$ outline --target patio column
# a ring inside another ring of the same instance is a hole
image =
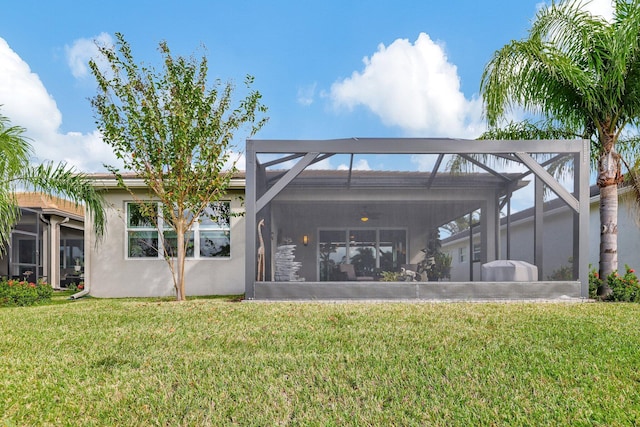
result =
[[[257,171],[256,162],[256,154],[253,141],[247,140],[246,145],[246,177],[245,204],[246,208],[245,217],[246,234],[245,265],[245,297],[248,299],[253,299],[255,295],[256,265],[257,258],[256,251],[257,250],[256,243],[256,202],[257,198],[256,187],[256,175]]]
[[[481,249],[481,264],[496,260],[496,256],[498,231],[497,222],[499,219],[497,206],[494,199],[484,202],[481,211],[481,217],[480,221],[481,225]]]
[[[589,217],[590,213],[589,198],[589,177],[590,171],[589,156],[590,140],[583,140],[582,152],[578,154],[574,155],[574,189],[574,193],[579,201],[579,210],[577,219],[574,216],[574,260],[573,258],[574,271],[577,275],[581,283],[581,296],[586,299],[589,294],[588,283],[589,235]]]
[[[49,238],[46,247],[44,250],[48,265],[49,265],[49,275],[48,279],[51,286],[55,288],[60,288],[60,224],[68,220],[68,218],[64,219],[56,216],[51,216],[49,228]]]

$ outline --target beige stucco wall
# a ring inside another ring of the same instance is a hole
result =
[[[125,202],[133,200],[128,193],[118,190],[111,190],[106,195],[107,206],[106,219],[106,233],[97,244],[95,234],[91,232],[85,233],[86,268],[85,277],[91,297],[144,297],[175,296],[175,291],[169,268],[164,259],[126,259],[125,210]],[[232,295],[244,293],[245,288],[244,273],[245,232],[244,217],[232,217],[231,222],[231,258],[209,259],[187,259],[185,267],[186,273],[186,295]],[[239,193],[230,193],[231,207],[233,212],[243,212],[242,201]],[[89,225],[86,230],[92,230]]]

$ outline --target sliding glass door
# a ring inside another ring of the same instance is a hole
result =
[[[353,264],[356,276],[364,276],[377,278],[382,271],[400,271],[401,265],[406,263],[407,233],[405,229],[357,228],[359,229],[346,229],[318,230],[318,276],[320,281],[337,281],[345,279],[340,271],[340,264]]]

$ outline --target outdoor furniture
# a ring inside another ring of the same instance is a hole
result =
[[[538,281],[538,270],[536,266],[524,261],[514,260],[496,260],[482,265],[482,281],[505,282],[515,282]]]
[[[406,281],[419,281],[421,280],[421,276],[418,272],[418,264],[402,264],[401,267],[401,273],[405,280]]]

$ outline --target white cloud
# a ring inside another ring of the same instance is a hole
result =
[[[385,125],[400,127],[407,134],[417,136],[461,137],[470,138],[477,137],[484,128],[481,100],[477,99],[467,100],[460,89],[460,82],[456,66],[449,62],[442,45],[433,42],[427,34],[421,33],[413,44],[406,39],[397,39],[387,47],[381,44],[376,52],[370,58],[364,57],[364,71],[354,71],[350,77],[335,83],[331,86],[330,97],[336,107],[345,107],[350,110],[358,106],[363,106],[369,109],[380,118]]]
[[[304,106],[309,106],[314,102],[315,94],[317,83],[314,83],[310,85],[305,87],[299,87],[297,93],[297,102]]]
[[[65,51],[68,64],[74,77],[80,79],[87,77],[89,74],[89,70],[88,66],[89,60],[93,58],[99,65],[104,65],[105,61],[103,57],[99,53],[98,48],[96,44],[108,46],[114,44],[111,36],[106,33],[102,33],[92,39],[84,38],[75,40],[71,46],[65,45]]]
[[[52,97],[47,93],[38,76],[31,72],[30,68],[8,45],[4,39],[0,38],[0,103],[3,104],[2,114],[9,117],[14,125],[26,127],[26,123],[32,125],[27,128],[34,132],[43,132],[47,129],[56,128],[61,124],[61,115]],[[35,116],[39,120],[31,120]]]
[[[371,168],[367,160],[368,159],[359,159],[358,161],[353,164],[352,170],[362,170],[367,171],[371,170]],[[349,170],[349,165],[345,164],[342,164],[337,167],[337,170]]]
[[[8,117],[13,125],[18,125],[26,129],[25,135],[31,139],[35,154],[35,161],[64,161],[80,170],[89,172],[103,170],[103,163],[117,165],[119,164],[112,151],[102,140],[97,131],[85,134],[75,132],[61,133],[62,114],[58,109],[55,101],[47,91],[38,75],[32,72],[30,68],[10,47],[4,39],[0,38],[0,105],[0,113]]]
[[[429,154],[423,154],[421,155],[412,155],[410,159],[411,164],[416,166],[418,171],[424,172],[427,171],[432,172],[437,162],[439,155]],[[445,171],[448,165],[452,158],[452,155],[445,155],[442,160],[438,169],[439,172]]]
[[[613,20],[614,10],[613,0],[592,0],[590,1],[586,1],[581,4],[582,9],[588,11],[594,15],[599,15],[603,17],[610,22]],[[551,4],[548,2],[541,2],[536,5],[536,11],[549,6]]]
[[[327,158],[312,164],[307,167],[307,169],[325,170],[329,170],[334,169],[330,161],[330,158]]]
[[[583,4],[582,8],[590,12],[594,15],[599,15],[605,18],[609,22],[613,21],[614,9],[612,0],[593,0]]]

